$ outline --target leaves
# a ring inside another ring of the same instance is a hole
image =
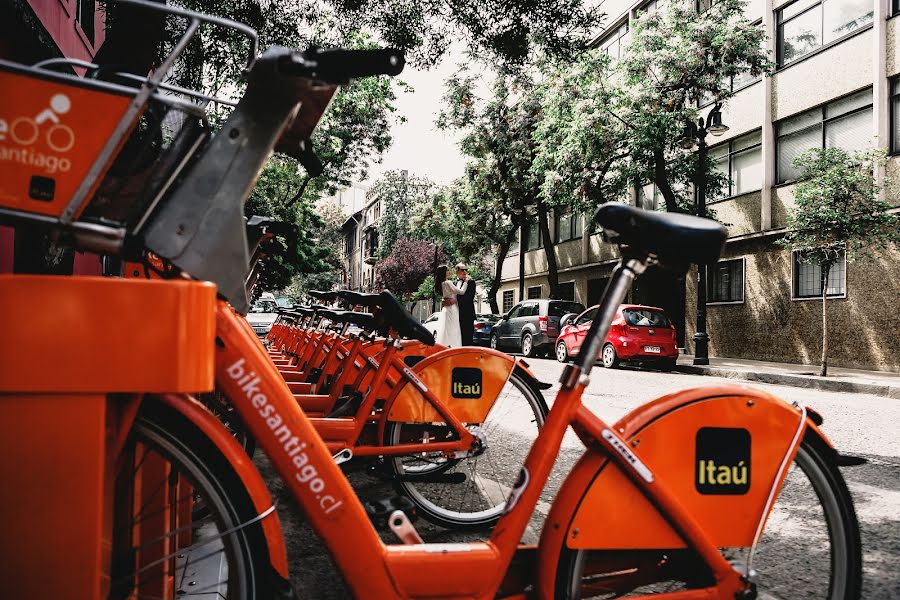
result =
[[[377,266],[379,278],[383,289],[387,289],[407,299],[418,291],[424,280],[433,272],[435,257],[435,245],[429,242],[405,238],[401,238],[396,241],[392,252],[386,259],[379,261]],[[444,258],[443,252],[438,247],[437,258],[438,263],[443,262]]]
[[[829,267],[846,254],[848,261],[869,256],[876,250],[900,242],[897,216],[889,212],[890,204],[879,198],[880,188],[876,183],[874,172],[885,160],[883,151],[858,152],[851,155],[841,148],[811,149],[796,158],[793,164],[804,172],[794,191],[795,208],[788,214],[786,233],[780,244],[799,253],[802,261]]]

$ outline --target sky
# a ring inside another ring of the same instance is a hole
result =
[[[383,156],[382,163],[372,165],[366,184],[371,184],[386,170],[407,170],[412,174],[424,176],[440,184],[445,184],[462,175],[465,162],[457,143],[459,137],[455,132],[438,130],[435,124],[436,117],[440,109],[444,88],[444,80],[455,72],[460,55],[452,51],[436,66],[426,72],[408,64],[399,78],[412,86],[414,91],[399,94],[397,101],[398,114],[406,116],[406,122],[392,126],[393,145]]]

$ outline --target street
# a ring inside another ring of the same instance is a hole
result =
[[[900,497],[900,436],[897,431],[900,420],[900,404],[896,400],[870,395],[828,392],[762,384],[753,385],[787,400],[796,401],[817,410],[825,419],[822,429],[840,452],[865,457],[867,465],[841,468],[854,500],[862,532],[864,571],[863,599],[888,600],[900,597]],[[292,582],[303,598],[346,598],[348,594],[323,547],[304,523],[289,495],[263,458],[257,457],[257,463],[270,483],[284,529],[289,553]],[[625,368],[606,370],[599,367],[592,372],[592,380],[584,399],[585,404],[606,421],[612,423],[637,406],[662,395],[690,387],[736,382],[714,377]],[[525,538],[525,542],[536,542],[543,516],[552,504],[553,495],[583,450],[579,440],[570,432],[566,438],[556,466]],[[390,484],[361,471],[349,475],[356,490],[365,501],[394,494]],[[559,386],[557,382],[563,366],[553,359],[528,359],[533,371],[541,380],[555,384],[543,394],[551,405]],[[435,527],[420,518],[415,525],[426,541],[445,542],[481,539],[485,536],[463,535]],[[382,530],[385,542],[396,543],[390,531]],[[815,577],[816,573],[797,573],[797,577]]]

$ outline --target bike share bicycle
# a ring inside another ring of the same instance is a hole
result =
[[[1,367],[0,415],[26,430],[13,441],[38,439],[50,449],[28,463],[66,477],[53,462],[71,464],[59,444],[72,439],[69,403],[87,409],[75,430],[86,451],[77,453],[79,470],[68,477],[70,506],[40,502],[42,525],[29,510],[18,510],[24,526],[11,521],[6,511],[21,508],[8,493],[0,512],[16,543],[3,542],[4,585],[16,585],[15,576],[51,566],[66,588],[35,577],[16,597],[47,591],[69,597],[166,597],[203,591],[235,598],[268,598],[290,594],[284,544],[272,502],[257,471],[225,427],[187,393],[212,389],[213,373],[329,551],[351,592],[358,598],[495,598],[618,596],[630,593],[668,599],[777,597],[858,598],[861,578],[859,531],[849,494],[837,468],[841,458],[817,427],[817,414],[740,385],[680,391],[638,408],[610,427],[580,403],[594,362],[585,358],[565,370],[559,393],[507,499],[504,512],[487,542],[423,544],[401,512],[391,518],[404,544],[384,544],[328,450],[264,348],[224,300],[213,300],[213,285],[187,279],[163,281],[7,276],[0,278],[0,311],[30,305],[47,311],[29,330],[10,326]],[[195,278],[217,282],[219,294],[242,307],[247,263],[241,207],[269,149],[288,139],[307,139],[337,85],[351,75],[398,71],[396,53],[305,53],[271,48],[251,64],[245,96],[225,125],[156,200],[118,228],[86,217],[84,207],[151,90],[123,93],[121,126],[105,130],[109,139],[66,192],[34,212],[20,192],[0,201],[3,221],[41,222],[72,237],[83,249],[118,254],[146,247]],[[605,292],[581,356],[593,358],[632,279],[651,264],[676,269],[717,260],[726,236],[720,225],[688,216],[651,213],[612,203],[601,208],[597,219],[607,239],[619,245],[623,257]],[[557,493],[537,547],[519,544],[570,424],[587,448]],[[220,565],[215,581],[178,581],[173,575],[212,559]],[[798,536],[816,541],[797,573],[780,570],[777,563],[794,558]],[[2,468],[10,484],[32,483],[43,474],[15,466],[6,452]],[[129,336],[84,327],[88,316],[107,324],[111,315]],[[68,557],[86,567],[74,569],[56,549],[60,540],[88,551]],[[35,73],[3,62],[2,70],[22,75],[19,84],[28,88]],[[209,516],[196,523],[187,509],[201,502]],[[40,74],[53,90],[70,83],[66,78]],[[68,320],[46,299],[66,299]],[[44,374],[49,359],[60,371],[51,383]],[[206,17],[168,8],[189,18],[194,28]],[[28,539],[29,526],[39,532],[40,548]],[[42,500],[25,487],[15,488],[30,500]],[[211,176],[226,157],[234,166]]]

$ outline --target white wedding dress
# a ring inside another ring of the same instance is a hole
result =
[[[438,318],[436,328],[437,333],[435,339],[436,343],[448,347],[458,347],[462,346],[458,304],[454,304],[443,307]],[[442,298],[456,300],[457,296],[465,293],[468,285],[468,281],[464,281],[461,287],[451,280],[445,280],[442,284]]]

